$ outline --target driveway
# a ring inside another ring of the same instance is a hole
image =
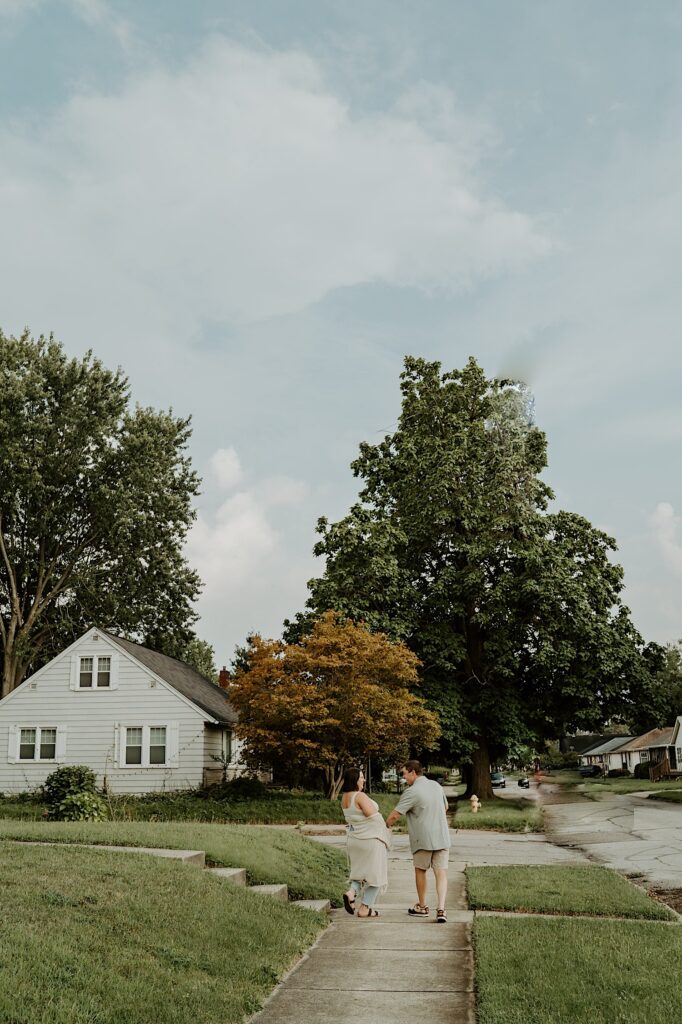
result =
[[[622,795],[608,794],[595,801],[587,799],[576,802],[546,806],[545,825],[547,837],[557,845],[567,849],[584,851],[591,861],[642,877],[658,888],[682,888],[682,805],[646,800],[646,793]]]

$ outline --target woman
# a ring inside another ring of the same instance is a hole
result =
[[[388,881],[388,852],[391,836],[379,811],[378,804],[363,792],[365,781],[362,771],[357,769],[347,769],[344,775],[341,804],[348,829],[347,847],[350,864],[350,888],[343,896],[345,909],[351,914],[355,913],[356,898],[362,894],[362,901],[356,915],[360,918],[378,917],[378,913],[374,906],[379,892],[386,889]]]

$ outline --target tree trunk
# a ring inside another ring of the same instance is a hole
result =
[[[341,763],[331,767],[324,767],[325,790],[326,796],[331,800],[337,800],[343,783],[344,767]]]
[[[468,783],[466,796],[475,795],[481,800],[494,798],[491,780],[490,759],[487,740],[479,737],[479,747],[472,752],[471,774]]]

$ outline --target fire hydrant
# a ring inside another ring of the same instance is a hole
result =
[[[481,804],[477,796],[478,795],[473,794],[470,799],[471,809],[472,813],[476,814],[480,810]]]

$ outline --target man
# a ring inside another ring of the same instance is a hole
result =
[[[406,815],[411,848],[415,870],[415,877],[418,902],[407,911],[411,916],[428,916],[430,911],[426,904],[427,886],[427,872],[430,867],[435,875],[437,895],[437,908],[436,922],[446,923],[445,903],[447,892],[447,874],[450,840],[447,816],[447,799],[440,785],[424,777],[422,765],[416,760],[408,760],[402,768],[402,775],[407,785],[395,808],[385,822],[390,829],[402,814]]]

